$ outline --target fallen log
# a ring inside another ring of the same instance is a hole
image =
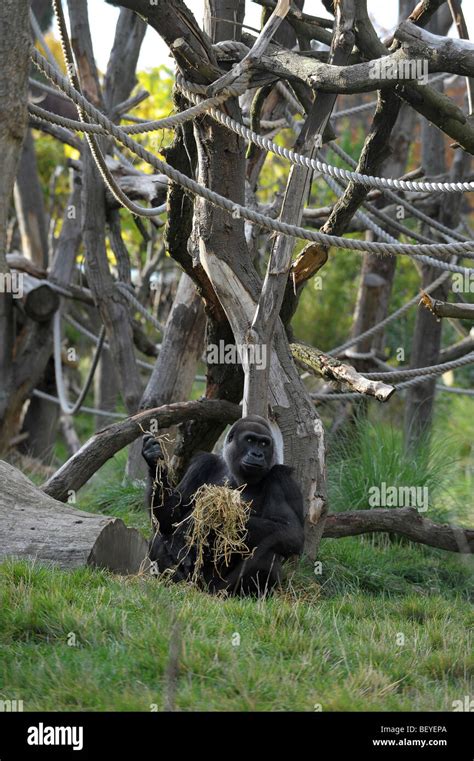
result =
[[[0,561],[9,558],[26,558],[51,563],[61,568],[70,569],[88,565],[124,574],[137,573],[147,556],[147,541],[136,529],[126,527],[121,519],[78,511],[74,506],[56,501],[33,485],[25,475],[8,463],[0,460]]]
[[[342,538],[366,533],[383,532],[389,532],[396,533],[407,538],[412,541],[448,551],[463,553],[474,553],[474,530],[447,524],[437,524],[424,517],[414,508],[375,508],[371,509],[330,514],[326,519],[322,538]]]

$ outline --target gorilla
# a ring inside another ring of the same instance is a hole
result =
[[[242,499],[251,504],[245,541],[251,555],[233,554],[229,564],[216,568],[209,551],[200,570],[200,583],[211,593],[222,591],[235,595],[263,595],[280,583],[282,563],[289,556],[302,554],[304,534],[304,519],[302,495],[289,467],[276,463],[275,444],[268,422],[260,416],[252,415],[235,422],[226,436],[222,454],[200,453],[193,458],[181,482],[175,487],[171,486],[159,442],[150,434],[144,435],[142,453],[148,467],[147,502],[158,525],[158,531],[151,540],[149,556],[159,573],[172,568],[172,579],[176,581],[189,580],[193,574],[196,555],[194,547],[188,545],[186,524],[181,524],[193,511],[195,493],[201,485],[226,485],[232,488],[242,487]]]

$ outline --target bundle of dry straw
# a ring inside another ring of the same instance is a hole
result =
[[[189,545],[196,548],[196,559],[193,580],[196,581],[204,562],[205,555],[210,551],[212,562],[217,570],[222,564],[229,565],[232,554],[249,555],[250,551],[245,543],[247,531],[247,524],[251,508],[251,502],[245,502],[242,498],[242,493],[244,486],[234,489],[227,486],[202,485],[195,494],[195,504],[190,520],[190,528],[188,534]]]

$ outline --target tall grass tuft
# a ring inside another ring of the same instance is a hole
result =
[[[430,518],[446,520],[456,518],[458,512],[447,495],[452,480],[462,476],[462,469],[450,453],[449,441],[436,436],[420,444],[416,456],[405,451],[402,432],[393,426],[363,418],[355,419],[352,429],[339,435],[328,454],[328,485],[331,511],[370,509],[369,498],[369,489],[375,486],[380,488],[383,482],[389,487],[426,487],[428,496],[428,514]]]

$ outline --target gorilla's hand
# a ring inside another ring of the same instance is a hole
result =
[[[143,436],[142,449],[142,455],[147,463],[148,466],[153,472],[156,468],[157,462],[164,459],[164,457],[160,443],[154,436],[153,434],[148,433]]]

